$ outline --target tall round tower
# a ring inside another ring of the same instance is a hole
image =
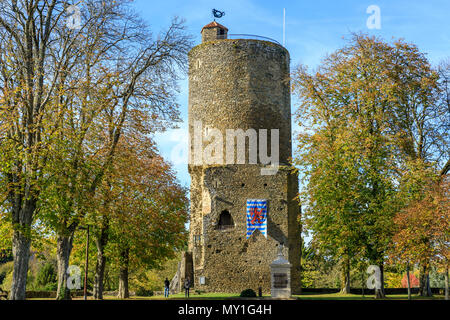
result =
[[[300,231],[298,218],[299,206],[297,201],[298,181],[289,164],[291,153],[291,122],[289,72],[289,53],[285,48],[275,42],[252,39],[228,39],[228,29],[214,21],[202,28],[202,43],[189,52],[189,111],[191,198],[189,251],[192,258],[194,285],[200,290],[238,292],[244,289],[262,287],[265,292],[270,292],[270,263],[276,258],[277,245],[284,243],[285,253],[293,267],[291,284],[294,292],[300,289]],[[248,204],[249,199],[263,199],[267,205],[265,230],[259,229],[249,235]],[[276,166],[276,171],[263,173],[269,165]]]
[[[291,119],[289,77],[289,52],[283,47],[273,42],[249,39],[226,39],[226,27],[214,22],[203,27],[203,43],[193,48],[189,54],[189,113],[190,135],[194,135],[194,121],[201,121],[204,130],[210,127],[220,130],[225,138],[225,129],[241,129],[245,131],[249,129],[279,129],[279,149],[280,163],[289,164],[288,160],[291,156]],[[197,152],[192,144],[190,153]],[[196,155],[191,154],[191,159],[195,161]]]

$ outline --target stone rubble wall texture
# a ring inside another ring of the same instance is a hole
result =
[[[194,120],[202,122],[204,128],[209,127],[219,129],[225,138],[227,129],[241,129],[245,131],[249,129],[280,129],[280,163],[288,164],[288,160],[291,156],[291,123],[289,73],[289,54],[287,50],[277,44],[265,41],[242,39],[227,39],[205,42],[193,48],[189,54],[189,123],[191,137],[193,133]],[[223,159],[225,159],[225,147]],[[270,143],[268,149],[270,154]]]
[[[256,290],[261,286],[264,293],[270,293],[270,263],[276,258],[278,243],[285,243],[284,254],[292,265],[291,276],[293,294],[300,291],[300,245],[299,204],[295,198],[298,191],[298,178],[289,165],[291,154],[291,121],[289,84],[286,80],[289,75],[289,52],[279,45],[266,41],[242,39],[206,41],[189,52],[189,130],[192,138],[194,121],[202,121],[203,126],[219,129],[225,138],[225,129],[280,129],[280,169],[276,175],[261,175],[262,164],[189,165],[191,180],[191,211],[189,250],[192,254],[194,269],[194,285],[197,290],[221,292],[240,292],[248,287]],[[246,199],[268,199],[268,239],[257,231],[247,240],[246,235]],[[217,229],[220,213],[226,209],[231,215],[235,225],[231,229]],[[199,277],[205,277],[205,285],[199,285]],[[191,160],[195,151],[191,142]],[[271,154],[269,137],[267,154]]]

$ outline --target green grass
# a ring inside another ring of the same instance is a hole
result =
[[[375,300],[374,295],[365,295],[347,294],[335,293],[333,294],[314,294],[296,295],[292,296],[301,300]],[[444,299],[444,296],[440,295],[435,295],[432,297],[423,297],[416,295],[412,295],[411,298],[413,300],[437,300]],[[385,300],[408,300],[408,294],[397,294],[395,295],[387,295]]]
[[[234,299],[239,298],[239,294],[227,293],[205,293],[201,294],[191,293],[189,299],[192,300],[219,300]],[[143,297],[135,296],[129,298],[135,300],[164,300],[168,299],[161,295],[156,296],[148,297]],[[185,299],[184,293],[180,293],[176,294],[169,295],[169,299],[177,300],[180,299]],[[116,297],[105,297],[105,299],[116,299]]]
[[[342,300],[375,300],[374,295],[366,295],[363,297],[362,295],[334,293],[332,294],[314,294],[294,295],[293,298],[300,300]],[[224,300],[247,299],[253,299],[251,298],[240,298],[238,293],[208,293],[198,294],[194,293],[190,295],[189,300]],[[131,296],[128,300],[167,300],[162,294],[157,296],[148,297],[138,296]],[[444,295],[435,295],[432,297],[421,297],[417,295],[412,295],[412,300],[444,300]],[[397,295],[387,295],[385,300],[407,300],[407,294],[399,294]],[[170,295],[168,299],[175,300],[185,299],[184,293],[180,293],[176,294]],[[117,300],[117,296],[105,296],[104,300]],[[270,295],[263,295],[263,299],[270,299]],[[32,300],[55,300],[53,299],[29,299]],[[82,300],[84,297],[78,297],[73,300]],[[87,298],[91,300],[92,296]]]
[[[375,300],[374,295],[365,295],[365,296],[353,294],[345,294],[335,293],[333,294],[316,294],[294,295],[293,298],[300,300]],[[240,299],[239,294],[227,293],[206,293],[202,294],[191,294],[189,300],[231,300]],[[130,297],[130,300],[167,300],[162,294],[158,296],[146,297],[140,297],[136,296]],[[412,295],[412,300],[441,300],[445,297],[441,295],[435,295],[432,297],[421,297],[416,295]],[[408,296],[405,294],[401,294],[397,295],[387,295],[385,300],[407,300]],[[183,292],[178,294],[170,295],[168,299],[173,300],[185,299]],[[263,295],[263,299],[270,299],[270,295]],[[118,298],[110,296],[112,297],[105,297],[105,299],[116,299]],[[243,299],[249,299],[248,297]]]

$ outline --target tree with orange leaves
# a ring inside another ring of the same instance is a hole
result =
[[[188,217],[188,209],[187,190],[179,184],[171,167],[158,153],[151,138],[127,134],[122,136],[119,142],[115,161],[111,169],[107,174],[98,201],[107,205],[100,208],[98,213],[94,219],[96,223],[96,233],[97,253],[101,252],[97,242],[102,241],[102,236],[107,236],[107,241],[102,242],[103,247],[107,246],[106,251],[110,264],[118,270],[119,276],[119,298],[129,298],[128,281],[131,272],[141,267],[148,269],[159,267],[166,260],[174,257],[178,249],[182,249],[186,245],[187,233],[185,227]],[[103,281],[100,265],[102,261],[97,258],[96,278],[94,286],[97,286],[97,298],[101,298],[102,294],[101,282]]]
[[[419,264],[423,270],[420,277],[420,282],[422,282],[420,294],[426,296],[431,295],[428,283],[428,273],[430,268],[433,264],[443,271],[445,276],[445,291],[446,299],[448,299],[448,272],[450,257],[450,215],[449,184],[448,177],[444,176],[443,180],[436,183],[430,183],[425,194],[422,199],[414,200],[403,210],[398,213],[394,219],[396,231],[393,237],[393,241],[391,255],[392,260],[402,263],[407,266],[407,272],[410,265]]]

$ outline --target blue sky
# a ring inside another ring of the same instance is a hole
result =
[[[291,69],[300,63],[305,64],[312,68],[318,65],[324,56],[343,46],[350,33],[359,31],[379,36],[389,41],[393,38],[402,38],[417,45],[421,51],[427,53],[431,63],[436,64],[450,56],[450,0],[432,0],[428,1],[412,0],[393,0],[389,1],[371,0],[346,0],[342,1],[319,0],[311,1],[265,0],[261,1],[251,0],[226,0],[221,1],[193,0],[157,0],[135,0],[135,6],[142,16],[149,24],[155,33],[169,25],[172,17],[177,16],[185,19],[188,32],[193,35],[197,45],[201,42],[200,31],[202,27],[213,20],[211,10],[215,8],[226,12],[225,16],[217,21],[229,28],[229,33],[244,34],[252,34],[269,37],[282,42],[283,36],[283,8],[286,8],[286,45],[291,57]],[[180,80],[180,93],[178,98],[181,108],[182,119],[186,121],[181,124],[179,130],[170,130],[162,134],[157,134],[156,139],[162,155],[174,165],[179,179],[183,185],[189,186],[190,181],[186,163],[188,84],[187,79]],[[366,24],[370,14],[365,11],[371,4],[380,7],[381,29],[369,29]],[[293,98],[292,111],[297,109]]]

